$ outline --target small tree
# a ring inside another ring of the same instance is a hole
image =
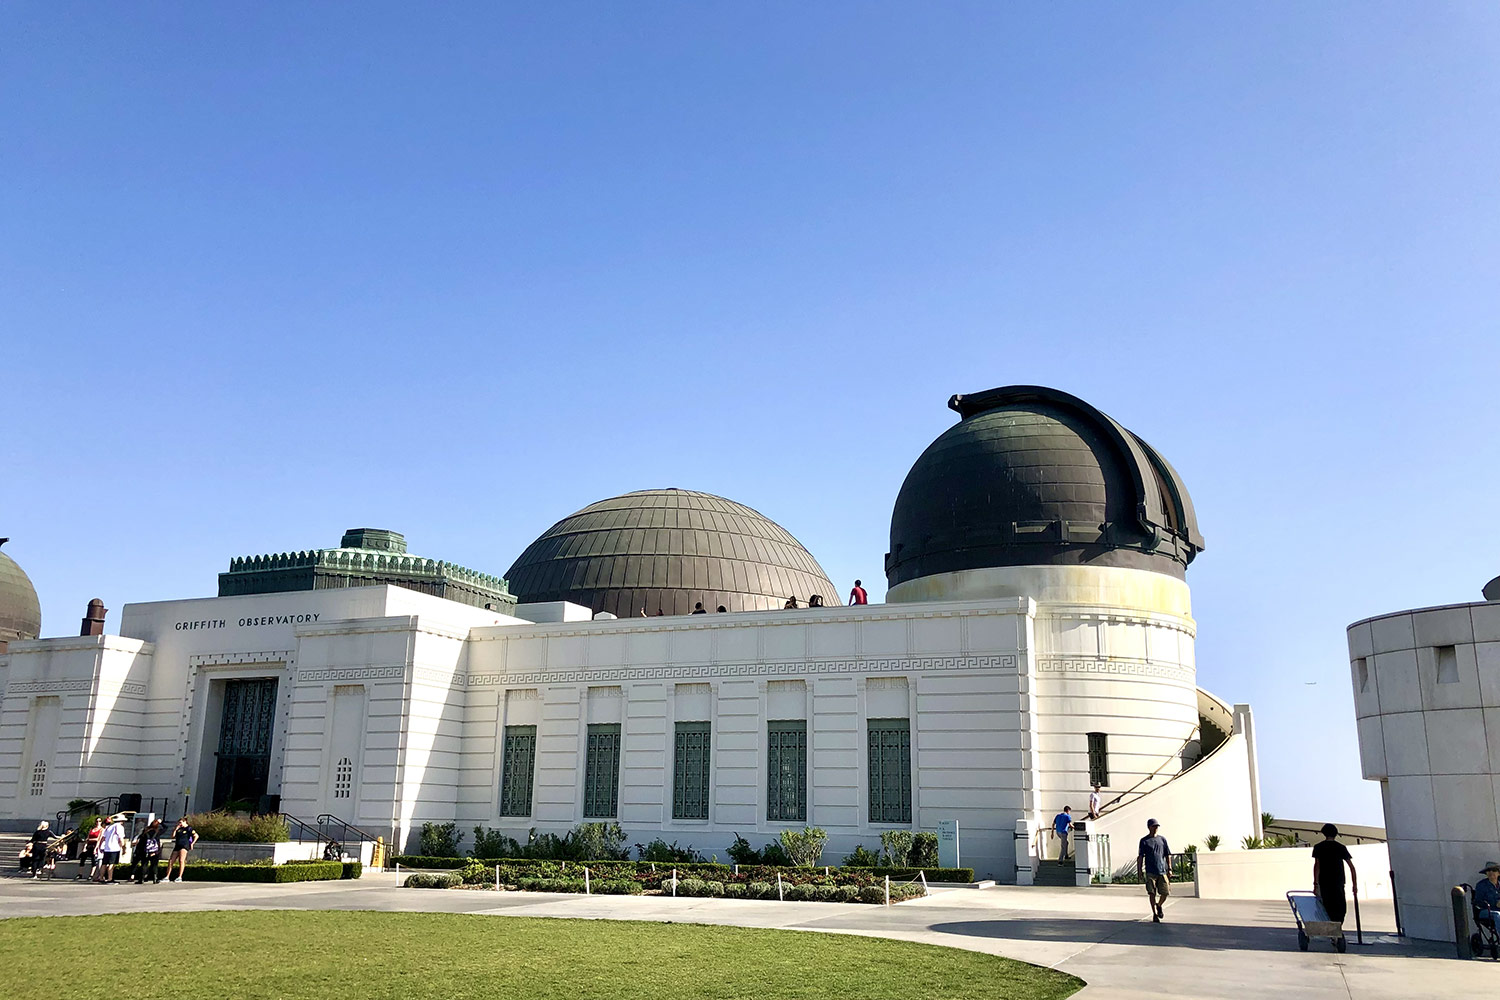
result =
[[[519,843],[515,839],[496,830],[488,829],[476,824],[474,828],[474,844],[470,852],[470,857],[493,859],[522,857],[522,850]]]
[[[907,830],[891,830],[881,833],[881,841],[886,865],[894,867],[904,867],[908,865],[915,839],[914,832]]]
[[[800,867],[813,867],[821,858],[827,838],[826,831],[820,828],[806,827],[803,831],[783,830],[780,835],[781,846],[793,865]]]
[[[420,847],[422,855],[433,857],[460,857],[459,846],[465,835],[458,829],[456,822],[437,824],[429,822],[423,824],[420,836]]]
[[[1218,834],[1210,835],[1205,838],[1205,846],[1209,852],[1215,851],[1222,841]]]

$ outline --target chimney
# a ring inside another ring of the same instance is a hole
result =
[[[101,599],[95,598],[89,602],[86,614],[82,620],[80,636],[92,636],[104,634],[105,619],[107,612]]]

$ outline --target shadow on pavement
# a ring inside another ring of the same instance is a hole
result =
[[[1180,922],[1168,920],[1158,925],[1147,920],[1121,920],[1086,918],[1027,917],[1008,920],[949,921],[928,926],[934,932],[963,936],[999,939],[1113,944],[1140,947],[1187,948],[1196,950],[1298,952],[1295,927],[1261,927]],[[1433,950],[1411,942],[1385,938],[1360,946],[1355,945],[1352,929],[1348,936],[1348,956],[1426,954]],[[1324,939],[1312,942],[1311,951],[1333,954],[1332,943]]]

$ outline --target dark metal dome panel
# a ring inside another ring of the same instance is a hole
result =
[[[37,638],[40,634],[41,622],[40,606],[34,586],[22,568],[4,552],[0,550],[0,650],[4,649],[9,641]],[[8,539],[0,539],[1,545]]]
[[[839,604],[836,590],[812,555],[786,530],[749,507],[710,494],[674,489],[640,491],[596,502],[552,526],[523,552],[505,576],[521,603],[565,600],[624,617],[645,613],[688,614],[699,601],[711,612],[721,604],[731,611],[777,609],[792,595],[803,605],[815,593],[828,605]]]
[[[889,585],[939,573],[1012,565],[1087,564],[1147,569],[1179,576],[1204,545],[1186,487],[1170,464],[1141,439],[1080,398],[1039,386],[1010,386],[951,398],[948,405],[963,418],[937,438],[920,456],[904,481],[893,512],[886,566]]]

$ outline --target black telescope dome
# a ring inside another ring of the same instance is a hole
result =
[[[1041,386],[1010,386],[951,398],[948,405],[962,417],[921,454],[903,482],[893,511],[886,569],[889,586],[935,574],[985,568],[1032,565],[1094,565],[1144,569],[1182,577],[1186,567],[1204,546],[1186,487],[1171,465],[1146,442],[1082,399]]]

